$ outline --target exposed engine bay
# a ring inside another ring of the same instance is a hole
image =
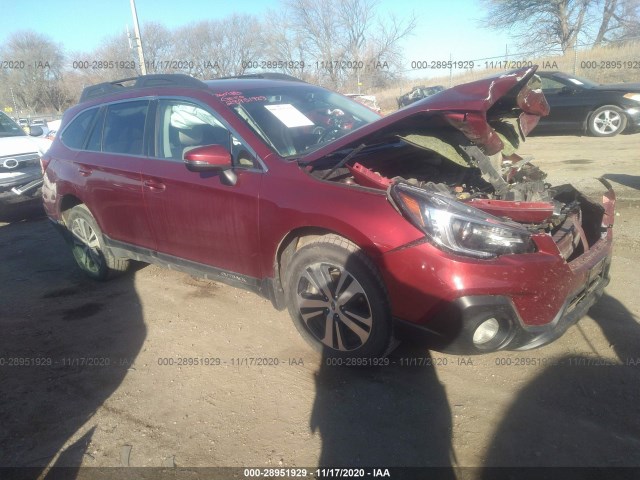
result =
[[[385,191],[390,203],[434,243],[452,252],[484,258],[511,253],[527,253],[535,250],[530,237],[534,235],[551,235],[563,259],[570,261],[585,253],[606,234],[604,205],[593,202],[570,185],[553,186],[546,182],[547,174],[516,152],[541,117],[548,114],[549,108],[541,88],[541,82],[533,67],[525,70],[509,72],[488,84],[482,81],[451,88],[383,118],[372,128],[363,127],[350,135],[352,141],[341,140],[341,147],[301,162],[301,166],[311,175],[322,180]],[[615,198],[610,185],[601,179],[607,189],[610,200]]]
[[[459,133],[449,129],[436,135],[405,134],[397,135],[386,142],[367,146],[363,144],[342,154],[339,160],[333,156],[307,167],[310,174],[321,179],[351,185],[386,190],[395,184],[405,183],[426,191],[446,196],[505,220],[519,223],[531,233],[547,233],[552,235],[565,259],[576,258],[600,238],[600,224],[604,210],[601,206],[590,201],[570,185],[552,186],[545,181],[547,174],[531,163],[532,158],[524,158],[516,154],[510,143],[502,152],[489,156]],[[588,215],[589,221],[582,221]]]

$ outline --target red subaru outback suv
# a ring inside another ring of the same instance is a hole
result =
[[[598,299],[608,281],[615,196],[609,185],[600,206],[569,185],[550,187],[543,173],[515,150],[548,109],[533,67],[450,88],[384,118],[340,94],[277,73],[204,81],[181,75],[151,75],[86,88],[79,104],[65,113],[59,135],[42,161],[44,203],[48,216],[65,234],[79,267],[96,280],[125,269],[132,258],[251,289],[269,298],[277,309],[287,308],[302,335],[330,355],[368,357],[383,355],[404,335],[425,336],[431,347],[456,354],[534,348],[556,339]]]

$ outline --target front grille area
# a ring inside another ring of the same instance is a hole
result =
[[[40,154],[35,152],[16,155],[8,155],[0,157],[0,172],[5,172],[18,171],[22,169],[39,165]]]
[[[604,258],[591,269],[582,290],[575,294],[568,304],[565,314],[570,312],[574,309],[586,298],[599,287],[602,282],[608,283],[608,274],[609,268],[608,259]]]

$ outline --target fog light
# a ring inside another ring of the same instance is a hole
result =
[[[472,340],[475,345],[483,345],[492,340],[496,337],[500,327],[498,320],[494,318],[490,318],[479,325],[474,332]]]

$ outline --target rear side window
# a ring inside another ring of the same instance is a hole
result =
[[[88,132],[98,111],[97,107],[82,113],[75,118],[64,131],[61,137],[62,142],[69,148],[80,149],[83,147]]]
[[[108,107],[105,119],[102,146],[102,152],[118,153],[132,155],[141,155],[143,150],[144,129],[149,102],[147,101],[135,101],[131,102],[115,104]]]
[[[105,109],[101,110],[96,120],[90,136],[86,146],[86,150],[93,151],[101,151],[102,137],[104,121],[104,110]]]

